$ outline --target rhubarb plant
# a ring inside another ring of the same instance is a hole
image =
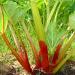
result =
[[[54,1],[54,3],[53,7],[50,12],[49,9],[50,11],[49,6],[49,1],[47,0],[41,1],[41,3],[39,4],[45,3],[43,4],[47,7],[45,8],[47,12],[44,12],[47,14],[43,15],[47,17],[45,19],[43,24],[43,19],[41,15],[40,16],[40,12],[37,3],[38,5],[39,0],[38,1],[30,0],[29,2],[28,0],[30,7],[28,7],[28,10],[24,11],[24,9],[21,9],[16,2],[10,1],[6,2],[9,4],[1,5],[0,8],[0,33],[4,41],[18,61],[27,72],[32,75],[51,75],[56,73],[66,62],[72,55],[72,54],[74,55],[70,49],[71,45],[75,38],[75,32],[73,31],[71,35],[68,39],[66,43],[64,45],[64,41],[66,38],[66,36],[70,30],[69,29],[65,29],[67,30],[63,32],[61,27],[62,23],[61,22],[59,26],[58,23],[57,22],[57,18],[61,5],[63,4],[64,0],[58,0]],[[24,32],[28,40],[32,51],[34,56],[35,64],[34,68],[32,68],[30,62],[29,64],[29,60],[27,52],[25,45],[25,42],[23,42],[23,38],[22,40],[20,33],[21,35],[22,32],[17,31],[19,34],[19,35],[16,34],[16,26],[14,25],[19,24],[21,25]],[[35,33],[38,36],[36,37],[38,42],[39,50],[37,50],[33,42],[33,39],[29,32],[27,28],[27,25],[32,25],[34,29]],[[16,48],[11,45],[11,43],[6,34],[6,29],[8,26],[10,30],[13,38],[14,43],[16,47]],[[28,11],[31,11],[32,20],[27,21],[24,16],[25,15],[26,15]],[[72,18],[69,22],[70,24],[74,24],[74,21],[70,21],[73,20],[74,16],[70,17]],[[6,10],[6,6],[10,6],[14,7],[13,8],[11,12],[10,7],[8,7]],[[52,50],[53,52],[54,53],[50,53]],[[59,27],[57,28],[58,25]],[[48,51],[50,50],[50,52]],[[11,3],[8,3],[9,2]],[[60,37],[57,37],[58,36]]]

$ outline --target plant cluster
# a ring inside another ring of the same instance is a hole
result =
[[[18,2],[14,1],[7,1],[0,5],[0,33],[7,46],[9,47],[12,53],[16,58],[22,66],[29,74],[34,75],[48,75],[55,74],[69,58],[74,55],[72,49],[70,48],[73,41],[74,41],[75,37],[75,32],[73,31],[67,41],[65,45],[64,43],[64,39],[65,40],[67,36],[66,36],[70,30],[69,26],[65,25],[67,27],[63,28],[64,22],[65,21],[59,20],[58,21],[58,16],[61,20],[60,15],[65,8],[67,6],[63,7],[63,10],[60,10],[60,9],[65,1],[63,0],[53,0],[53,3],[50,7],[49,5],[50,1],[46,0],[42,1],[42,0],[33,1],[35,0],[31,0],[29,1],[24,1],[24,3],[20,3],[18,0]],[[23,32],[16,31],[16,24],[22,26],[22,30],[23,30],[29,42],[30,46],[31,46],[35,61],[35,65],[34,68],[31,68],[31,63],[30,65],[29,60],[26,48],[22,38],[21,37],[21,33]],[[39,50],[37,50],[33,42],[33,40],[27,28],[27,25],[32,25],[34,30],[37,37],[36,37],[38,42]],[[6,35],[6,29],[8,26],[10,30],[13,38],[14,43],[16,47],[13,47],[10,41]],[[73,29],[75,27],[74,25],[75,15],[74,13],[70,15],[71,16],[66,18],[69,18],[69,24],[72,28]],[[73,3],[72,2],[70,6],[71,8],[74,2]],[[67,14],[68,16],[72,11]],[[24,8],[28,8],[29,9],[24,9]],[[53,7],[52,8],[52,9],[49,8]],[[18,33],[18,34],[15,33],[19,32]],[[23,4],[25,3],[26,5]],[[59,15],[57,14],[60,13]],[[51,13],[50,11],[51,9]],[[72,27],[73,25],[74,27]],[[28,13],[30,14],[27,14]],[[66,22],[65,23],[66,25]]]

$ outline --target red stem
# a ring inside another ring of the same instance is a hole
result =
[[[59,54],[59,52],[61,48],[61,44],[58,44],[55,51],[52,61],[52,64],[56,64]]]
[[[23,60],[16,51],[16,49],[14,49],[12,45],[10,43],[8,39],[5,34],[4,32],[2,35],[2,37],[3,39],[12,52],[12,54],[16,57],[19,62],[23,67],[26,71],[26,65]],[[31,71],[30,69],[29,73],[32,73],[32,69]],[[32,75],[33,75],[34,74],[32,74]]]

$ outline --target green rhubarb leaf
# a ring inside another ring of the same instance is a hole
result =
[[[8,18],[5,12],[1,10],[1,7],[0,9],[0,32],[1,34],[5,32],[7,27],[8,22]],[[4,30],[4,31],[3,32],[3,30]]]
[[[16,10],[18,7],[17,3],[12,1],[7,1],[7,2],[3,4],[4,9],[6,12],[9,18],[13,16],[16,11]],[[15,16],[14,15],[14,17],[15,17]]]
[[[36,32],[39,39],[40,40],[44,40],[45,42],[45,34],[44,30],[41,19],[38,8],[37,9],[37,5],[36,2],[35,2],[31,0],[31,8],[33,16],[35,27]]]
[[[15,24],[20,20],[23,15],[24,17],[24,11],[17,3],[12,1],[8,1],[8,2],[4,4],[4,9],[6,12],[9,18],[13,20],[11,21]],[[12,7],[12,11],[11,9]]]
[[[73,29],[75,30],[75,12],[73,13],[69,16],[69,26]]]

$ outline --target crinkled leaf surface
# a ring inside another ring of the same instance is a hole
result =
[[[9,17],[13,16],[13,15],[16,11],[17,7],[18,7],[16,2],[11,1],[7,1],[6,3],[5,1],[4,8],[6,12]]]
[[[12,1],[8,1],[4,3],[4,8],[10,20],[11,18],[14,24],[16,24],[19,20],[25,16],[25,14],[29,9],[28,3],[27,5],[22,7],[21,5],[16,3],[17,2]],[[24,9],[24,7],[25,7],[25,8]]]

